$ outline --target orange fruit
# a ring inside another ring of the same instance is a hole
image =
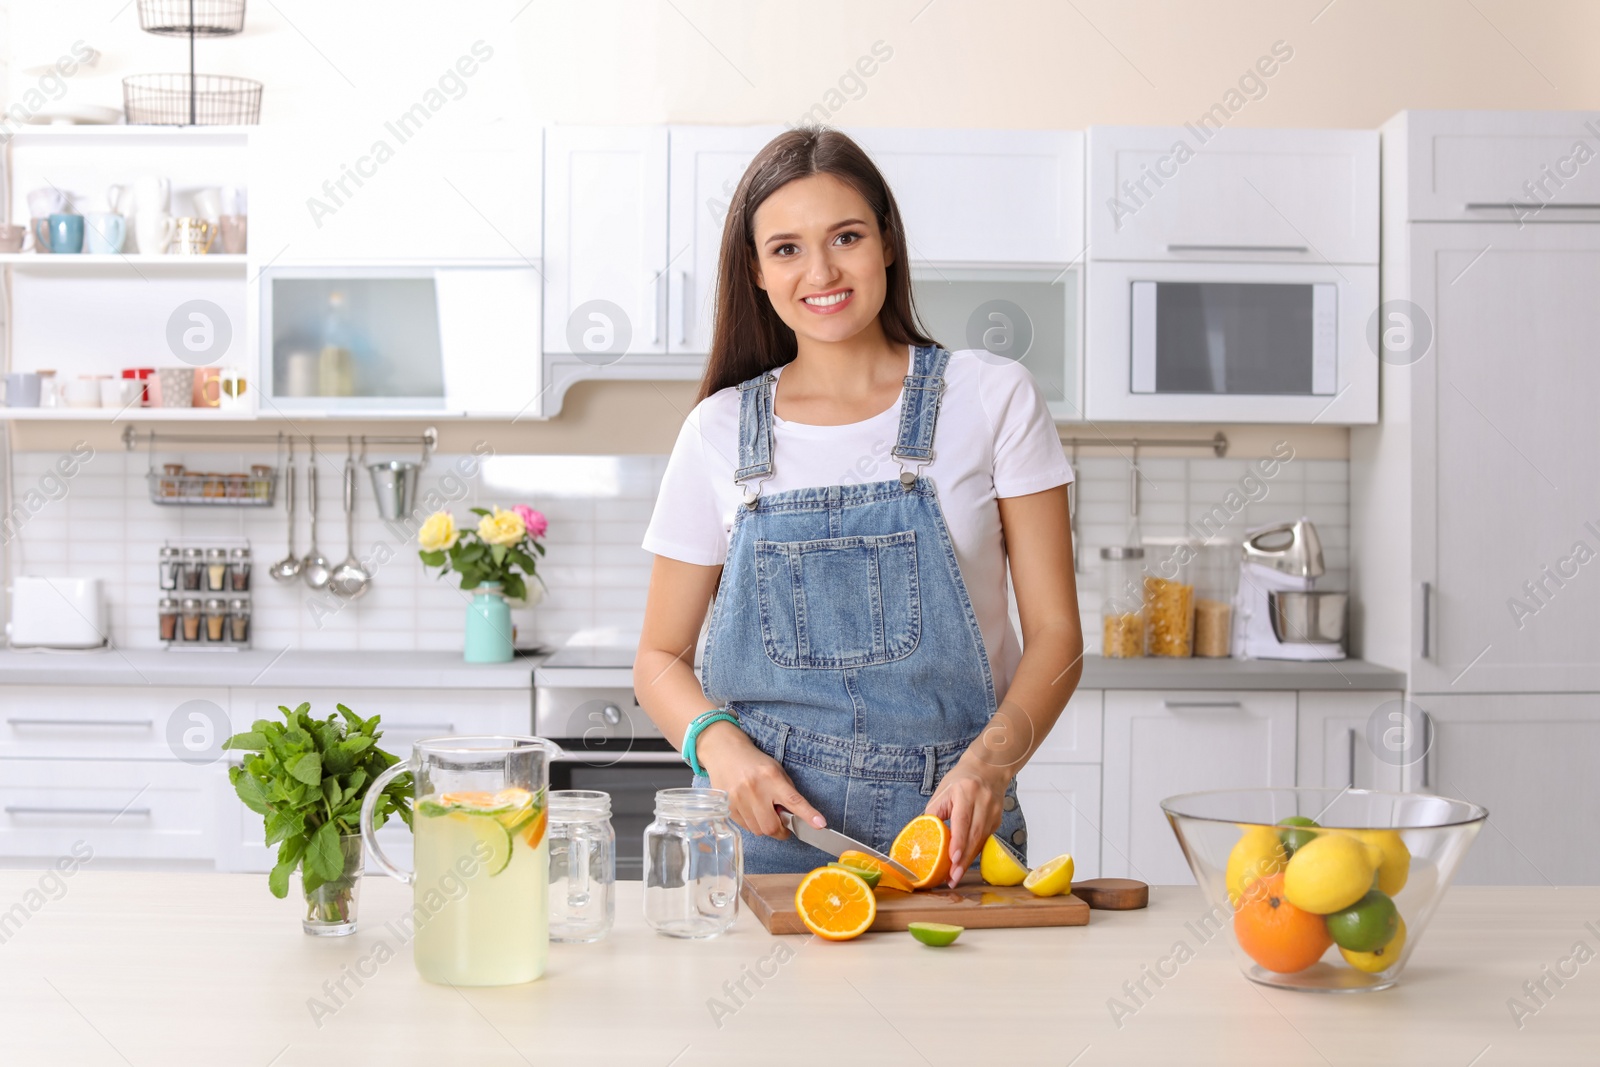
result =
[[[548,815],[547,808],[540,808],[532,820],[520,831],[526,844],[531,848],[537,848],[543,839],[547,827]]]
[[[1239,945],[1256,963],[1273,972],[1287,974],[1304,970],[1316,963],[1333,943],[1322,916],[1305,911],[1288,902],[1283,892],[1284,874],[1277,873],[1249,885],[1234,917],[1234,932]]]
[[[795,905],[802,922],[814,933],[827,940],[840,941],[852,939],[867,931],[876,918],[877,904],[872,890],[862,878],[840,868],[820,867],[807,874],[795,891]]]
[[[890,858],[908,868],[916,877],[912,884],[915,889],[927,888],[946,880],[951,865],[949,827],[940,819],[927,813],[916,817],[903,828],[894,840],[889,853]]]
[[[904,877],[891,867],[875,858],[857,850],[846,850],[839,857],[839,862],[845,865],[862,869],[876,871],[880,874],[878,889],[908,893],[912,891],[912,885],[905,881]]]

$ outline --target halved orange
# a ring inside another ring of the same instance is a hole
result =
[[[867,931],[875,920],[877,908],[875,896],[864,880],[840,868],[820,867],[807,874],[795,891],[795,905],[802,922],[819,937],[833,941],[849,940]]]
[[[915,889],[928,888],[947,879],[951,865],[949,827],[940,819],[928,813],[916,817],[903,828],[894,840],[889,853],[890,858],[909,869],[916,877],[912,884]]]
[[[846,850],[839,856],[839,862],[845,865],[878,872],[880,877],[877,889],[898,892],[911,893],[912,887],[899,872],[876,858],[856,850]]]

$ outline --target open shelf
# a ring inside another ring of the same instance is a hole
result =
[[[0,407],[0,421],[124,422],[189,421],[200,422],[208,421],[219,422],[255,421],[259,417],[254,410],[223,411],[213,408],[131,408],[125,411],[111,408],[14,408]]]
[[[72,271],[109,267],[145,268],[189,268],[196,267],[221,270],[243,270],[249,261],[246,254],[210,254],[196,255],[174,254],[45,254],[23,252],[19,253],[0,253],[0,265],[31,269]]]

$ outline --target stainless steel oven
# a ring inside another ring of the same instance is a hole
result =
[[[627,645],[568,646],[556,652],[535,670],[535,733],[560,743],[565,754],[552,765],[551,788],[600,790],[611,794],[619,879],[642,878],[642,842],[644,829],[653,818],[656,790],[691,785],[692,774],[680,756],[636,702],[630,672],[635,647]]]

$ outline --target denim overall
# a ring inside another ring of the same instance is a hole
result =
[[[990,664],[933,484],[916,472],[931,459],[948,351],[918,346],[904,388],[897,443],[891,452],[902,472],[894,481],[795,489],[762,497],[759,484],[774,472],[773,376],[766,373],[741,384],[738,482],[744,489],[710,623],[703,664],[704,689],[710,699],[731,705],[754,744],[782,765],[802,795],[825,816],[828,826],[886,852],[899,829],[924,810],[937,785],[988,722],[998,704]],[[746,873],[807,871],[833,858],[793,838],[779,840],[742,831]],[[1025,857],[1026,832],[1013,781],[1003,800],[1001,839]]]

